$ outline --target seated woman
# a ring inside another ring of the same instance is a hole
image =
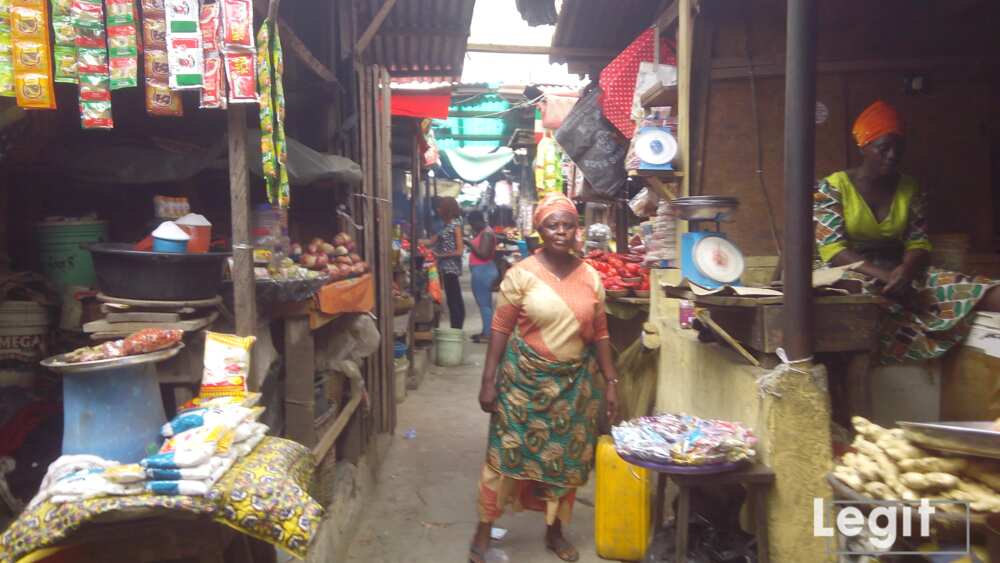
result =
[[[914,179],[898,172],[904,149],[903,124],[895,108],[879,100],[864,111],[855,122],[852,132],[864,160],[857,168],[837,172],[820,181],[814,198],[814,215],[816,242],[821,260],[837,267],[862,261],[860,266],[846,275],[855,291],[883,296],[889,299],[888,312],[882,324],[881,357],[883,363],[937,358],[963,340],[971,327],[971,313],[976,310],[1000,311],[999,281],[929,267],[930,244],[926,231],[926,198]]]

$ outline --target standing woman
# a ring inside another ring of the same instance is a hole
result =
[[[465,317],[464,303],[459,279],[462,272],[462,259],[464,251],[463,228],[461,217],[461,211],[456,199],[451,197],[443,197],[438,200],[438,204],[435,210],[444,225],[440,232],[422,243],[433,249],[446,297],[452,329],[462,329]]]
[[[486,223],[484,215],[481,211],[472,211],[467,217],[475,237],[467,243],[471,251],[469,258],[472,288],[474,296],[481,313],[482,321],[482,333],[473,337],[472,340],[477,343],[488,342],[491,335],[491,326],[493,315],[492,288],[499,274],[497,267],[494,261],[496,253],[496,236]]]
[[[501,283],[483,375],[479,399],[481,408],[491,414],[486,459],[479,482],[479,523],[470,548],[469,561],[483,563],[489,544],[492,524],[507,506],[544,512],[546,524],[545,546],[564,561],[578,561],[579,551],[564,538],[562,526],[569,522],[577,488],[586,484],[594,459],[596,431],[602,393],[593,378],[604,375],[609,420],[617,410],[617,374],[612,359],[604,307],[604,291],[597,272],[573,253],[579,218],[573,203],[561,194],[550,195],[538,204],[532,223],[544,242],[541,251],[511,267]]]

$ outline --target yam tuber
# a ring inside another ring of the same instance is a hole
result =
[[[956,487],[958,483],[958,477],[945,473],[933,472],[935,473],[923,473],[909,472],[900,475],[899,480],[905,486],[915,491],[922,492],[934,492],[950,490]]]
[[[839,480],[852,489],[859,492],[865,492],[864,485],[864,481],[855,468],[841,465],[835,468],[833,474]]]
[[[880,482],[869,482],[864,485],[864,491],[873,498],[885,500],[899,500],[899,498],[896,494],[887,484]]]
[[[923,457],[924,458],[906,459],[900,460],[898,464],[901,470],[905,472],[930,473],[935,472],[955,474],[959,474],[964,472],[968,464],[965,459],[959,458]]]

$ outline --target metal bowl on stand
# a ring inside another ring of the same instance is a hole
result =
[[[672,211],[681,219],[691,221],[701,221],[728,222],[739,206],[739,200],[734,197],[710,196],[689,196],[674,199],[670,203]]]

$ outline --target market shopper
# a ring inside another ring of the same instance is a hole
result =
[[[440,197],[434,210],[445,226],[429,240],[421,241],[425,246],[431,247],[437,260],[437,265],[445,293],[450,319],[451,329],[463,329],[465,312],[460,280],[464,250],[463,227],[460,208],[456,199],[451,197]]]
[[[837,266],[863,262],[853,271],[847,272],[847,284],[852,291],[886,296],[890,301],[881,329],[881,360],[886,363],[908,360],[924,360],[938,357],[963,340],[970,330],[973,310],[1000,311],[1000,281],[929,267],[931,246],[927,233],[927,200],[914,179],[899,172],[899,164],[905,148],[904,127],[898,112],[885,102],[876,101],[856,119],[852,132],[863,158],[861,166],[832,174],[819,182],[814,201],[814,217],[817,247],[822,261]]]
[[[573,253],[579,218],[573,203],[560,193],[546,197],[537,207],[532,221],[543,242],[541,251],[511,267],[501,283],[483,375],[479,399],[481,408],[491,414],[486,460],[479,479],[479,523],[470,548],[470,562],[483,562],[489,545],[492,524],[507,507],[544,511],[546,524],[545,546],[564,561],[577,561],[580,552],[563,536],[562,526],[569,522],[577,488],[585,484],[594,460],[595,436],[602,392],[595,382],[595,374],[602,373],[606,383],[604,392],[609,419],[617,410],[617,374],[612,359],[604,308],[604,291],[598,273]]]
[[[469,264],[471,273],[471,282],[474,297],[480,310],[482,321],[482,333],[473,337],[473,341],[479,343],[488,341],[491,335],[491,326],[493,315],[493,302],[492,289],[499,275],[498,269],[495,263],[496,251],[496,236],[487,224],[483,213],[479,211],[471,211],[468,216],[468,220],[475,238],[465,242],[470,248]]]

